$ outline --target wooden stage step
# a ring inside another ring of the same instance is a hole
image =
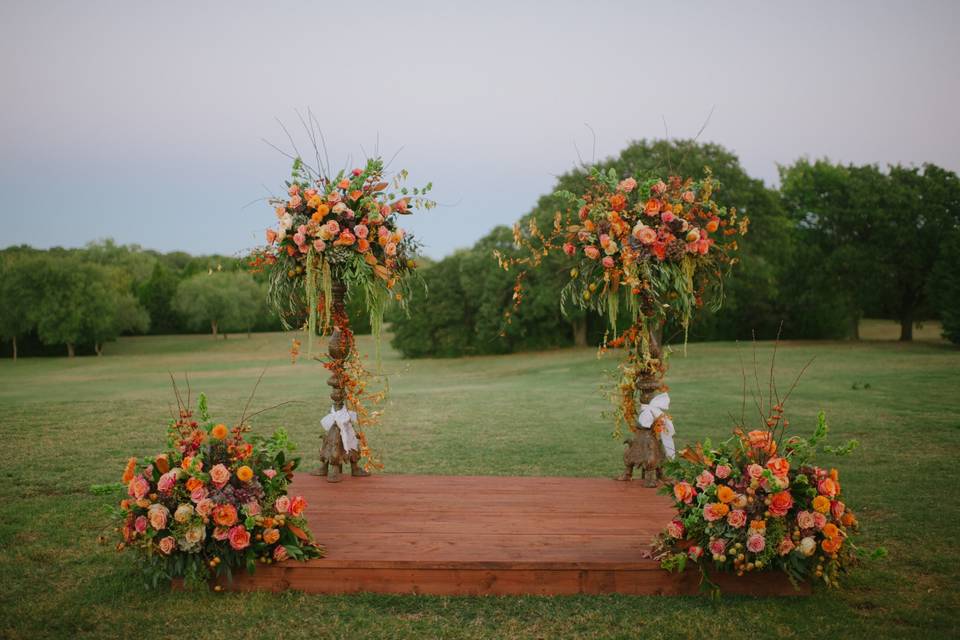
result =
[[[680,575],[664,572],[650,556],[650,542],[674,514],[669,500],[637,482],[623,483],[601,478],[499,477],[379,475],[358,479],[347,477],[337,485],[307,474],[297,474],[289,493],[307,498],[309,523],[316,538],[327,547],[327,558],[302,563],[290,561],[275,565],[258,565],[255,575],[237,572],[232,583],[220,583],[228,590],[297,590],[314,593],[376,592],[451,595],[485,595],[642,594],[680,595],[698,593],[700,572],[693,570]],[[716,579],[725,593],[765,595],[796,595],[810,592],[808,588],[798,591],[779,573],[744,576],[719,575]]]

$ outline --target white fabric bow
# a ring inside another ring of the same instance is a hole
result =
[[[638,420],[639,427],[650,429],[656,420],[662,416],[660,438],[663,444],[666,455],[671,459],[675,457],[675,445],[673,439],[675,429],[671,419],[664,412],[669,409],[670,399],[668,393],[660,393],[651,399],[650,404],[641,404]]]
[[[358,450],[358,440],[354,426],[357,422],[357,413],[350,411],[345,406],[338,410],[331,406],[331,412],[321,419],[321,424],[325,431],[329,431],[334,424],[338,425],[341,433],[341,439],[346,452]]]

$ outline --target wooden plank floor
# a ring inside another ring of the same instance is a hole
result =
[[[379,475],[332,484],[312,476],[298,473],[289,493],[307,498],[309,523],[317,539],[327,547],[327,557],[305,563],[291,562],[259,567],[253,577],[240,572],[223,588],[238,590],[297,590],[316,593],[372,592],[471,595],[614,593],[679,595],[697,593],[700,573],[668,574],[650,556],[650,542],[674,514],[668,499],[636,483],[623,483],[601,478],[498,477]],[[723,592],[765,595],[791,595],[799,593],[779,574],[758,574],[742,578],[720,575]]]

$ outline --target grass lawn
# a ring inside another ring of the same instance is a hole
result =
[[[695,598],[629,597],[481,598],[182,593],[144,591],[132,558],[96,541],[105,528],[104,508],[113,499],[91,493],[91,485],[118,481],[127,456],[154,454],[162,450],[172,397],[166,372],[189,372],[194,390],[207,392],[213,413],[228,423],[237,419],[260,370],[268,367],[253,406],[258,408],[286,400],[299,400],[256,419],[257,432],[284,425],[301,447],[306,469],[316,462],[321,416],[328,408],[324,371],[316,362],[289,363],[289,335],[269,334],[215,341],[205,336],[130,338],[108,346],[103,358],[0,360],[0,432],[5,452],[0,461],[0,637],[5,638],[435,638],[699,638],[703,637],[946,638],[960,633],[960,561],[954,544],[960,537],[960,487],[954,467],[960,440],[960,351],[941,342],[784,343],[778,354],[780,384],[784,387],[811,355],[817,359],[788,406],[794,432],[807,434],[819,410],[826,410],[834,443],[854,437],[862,444],[853,457],[840,462],[845,495],[864,525],[863,546],[886,546],[890,558],[864,566],[840,592],[820,590],[807,599]],[[598,359],[593,349],[449,360],[403,361],[385,345],[382,364],[392,391],[383,424],[368,435],[392,473],[612,476],[620,470],[621,445],[610,437],[611,425],[600,414],[609,406],[600,392],[617,356]],[[679,446],[705,437],[724,438],[741,406],[741,378],[736,344],[689,344],[687,357],[676,351],[668,374]],[[769,366],[770,343],[757,346],[761,367]],[[371,340],[361,337],[362,350],[372,352]]]

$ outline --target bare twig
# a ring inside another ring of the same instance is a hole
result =
[[[265,366],[264,368],[260,373],[256,382],[246,403],[239,421],[238,426],[245,424],[246,418],[246,413],[254,397],[258,387],[267,369]]]

